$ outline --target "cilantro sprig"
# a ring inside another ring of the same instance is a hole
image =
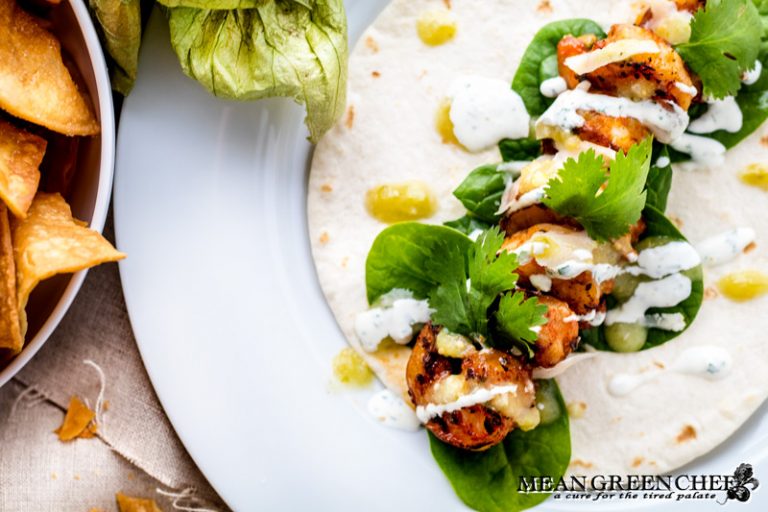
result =
[[[753,68],[760,49],[763,28],[760,15],[752,0],[708,0],[705,8],[698,11],[691,22],[691,37],[689,42],[677,46],[676,49],[691,69],[701,78],[704,88],[704,94],[717,99],[735,95],[741,86],[741,76],[743,72]]]
[[[610,166],[610,176],[606,172],[603,158],[599,156],[591,149],[580,154],[577,160],[571,158],[567,160],[558,175],[548,182],[544,204],[561,215],[575,218],[586,230],[590,237],[598,241],[605,241],[621,237],[629,231],[630,226],[639,220],[646,201],[645,186],[650,166],[652,145],[650,138],[630,148],[625,156],[620,150]]]
[[[535,297],[526,299],[523,293],[513,291],[518,278],[516,271],[518,264],[516,256],[501,249],[505,236],[495,227],[482,233],[466,252],[455,245],[441,244],[438,250],[439,255],[431,260],[428,266],[428,272],[437,285],[429,294],[430,307],[435,310],[432,319],[451,331],[474,338],[481,337],[490,341],[489,330],[489,310],[496,300],[500,298],[498,310],[494,313],[497,329],[502,336],[526,344],[527,351],[532,355],[532,348],[528,345],[537,339],[537,333],[529,328],[546,323],[546,306],[540,305]]]

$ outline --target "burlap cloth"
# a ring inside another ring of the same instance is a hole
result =
[[[91,269],[76,300],[56,331],[37,355],[14,379],[0,389],[0,512],[88,512],[93,508],[109,511],[116,510],[115,492],[156,499],[163,510],[190,510],[184,507],[227,510],[184,449],[158,402],[139,355],[127,314],[116,263]],[[62,443],[53,432],[61,423],[71,395],[77,395],[94,403],[99,391],[99,378],[94,368],[82,363],[89,358],[105,372],[108,407],[98,437]],[[157,488],[178,493],[191,488],[196,490],[197,499],[173,500],[157,492]],[[104,233],[113,241],[112,222],[110,218]]]

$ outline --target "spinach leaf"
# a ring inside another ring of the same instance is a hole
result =
[[[483,452],[465,451],[443,443],[430,434],[430,446],[433,456],[458,495],[466,505],[481,512],[510,512],[523,510],[534,506],[547,499],[548,493],[519,493],[520,477],[546,476],[553,478],[555,482],[563,475],[570,461],[571,447],[568,417],[563,399],[554,380],[538,380],[537,401],[540,394],[551,394],[550,402],[560,407],[559,415],[546,424],[542,423],[534,429],[527,432],[515,430],[508,435],[503,442]]]
[[[558,42],[566,35],[580,36],[586,34],[594,34],[601,38],[605,37],[605,33],[597,23],[587,19],[570,19],[552,22],[546,25],[538,31],[524,53],[517,71],[513,79],[512,88],[521,96],[530,116],[540,116],[554,100],[540,94],[540,85],[544,80],[557,76],[558,72],[556,59],[557,47]]]
[[[457,230],[466,235],[469,235],[476,231],[484,231],[490,228],[492,224],[478,219],[470,214],[467,214],[460,218],[452,221],[445,222],[444,225]]]
[[[442,244],[456,246],[464,255],[473,243],[467,236],[449,227],[411,222],[394,224],[383,230],[376,238],[371,248],[366,261],[366,283],[368,303],[372,304],[380,297],[395,288],[411,290],[417,299],[426,299],[430,291],[438,284],[428,271],[430,261],[441,258],[440,248]]]
[[[529,161],[534,159],[542,154],[541,141],[535,139],[530,137],[521,139],[504,139],[498,144],[503,161]]]
[[[678,305],[666,308],[652,308],[648,310],[648,314],[661,313],[681,313],[685,321],[686,329],[691,325],[698,313],[703,299],[703,274],[701,265],[682,273],[692,280],[692,290],[690,296]],[[655,237],[666,237],[673,240],[687,241],[680,232],[665,215],[652,206],[646,206],[642,216],[648,226],[642,238]],[[681,334],[685,330],[677,332],[651,328],[648,333],[647,341],[640,350],[645,350],[665,343]],[[600,350],[611,351],[605,339],[603,326],[582,331],[582,344],[589,344]],[[613,304],[609,302],[609,309]]]
[[[502,196],[506,186],[505,180],[507,175],[504,171],[497,171],[497,165],[491,164],[479,167],[473,170],[456,189],[453,194],[465,207],[472,215],[482,221],[489,223],[496,223],[499,217],[496,213],[499,208]]]
[[[247,100],[278,96],[290,97],[306,106],[310,138],[314,143],[331,127],[344,111],[345,103],[347,67],[347,41],[346,20],[342,0],[273,0],[259,1],[254,8],[229,10],[176,7],[168,8],[171,42],[185,73],[198,81],[216,96],[234,99]]]
[[[646,185],[647,194],[646,197],[646,206],[651,206],[662,212],[666,211],[667,199],[671,188],[672,176],[671,160],[668,146],[661,144],[654,144],[654,150],[652,158],[652,163],[648,175]],[[668,158],[670,163],[663,167],[658,166],[659,159]]]

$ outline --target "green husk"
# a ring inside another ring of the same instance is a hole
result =
[[[186,74],[197,80],[216,96],[241,100],[251,100],[276,96],[290,97],[306,106],[307,116],[305,121],[310,131],[310,140],[316,142],[340,117],[345,107],[347,64],[347,39],[345,15],[342,0],[257,0],[255,8],[224,10],[177,7],[168,9],[172,45]],[[201,0],[181,0],[197,2]]]
[[[103,43],[111,59],[110,71],[113,89],[124,95],[128,94],[132,88],[136,78],[138,63],[138,56],[141,39],[141,23],[140,0],[89,0],[90,7],[101,27],[101,35]]]

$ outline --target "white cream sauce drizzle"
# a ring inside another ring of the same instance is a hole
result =
[[[705,134],[714,132],[720,130],[724,130],[731,133],[735,133],[742,129],[743,121],[743,115],[741,110],[734,97],[730,96],[722,99],[708,101],[708,108],[706,112],[698,118],[690,122],[687,130],[692,133],[699,134]]]
[[[600,353],[596,351],[589,352],[571,353],[562,361],[556,365],[550,368],[534,368],[533,373],[533,377],[536,379],[548,379],[556,377],[562,374],[574,365],[596,356]]]
[[[657,167],[663,168],[669,166],[671,163],[670,157],[663,156],[658,158],[655,164],[656,168]]]
[[[643,384],[652,380],[667,371],[694,376],[710,380],[719,380],[728,376],[732,368],[733,363],[731,354],[724,348],[712,345],[702,345],[689,348],[682,352],[672,364],[667,369],[656,369],[638,373],[619,373],[614,375],[609,379],[607,387],[610,394],[618,397],[627,396]]]
[[[560,94],[555,101],[536,122],[536,126],[543,125],[557,127],[569,132],[584,125],[586,120],[576,111],[580,110],[597,112],[614,117],[630,117],[638,120],[648,127],[660,142],[667,143],[679,138],[684,132],[689,123],[688,114],[674,102],[658,102],[647,100],[635,102],[626,98],[588,93],[588,82],[584,82],[576,88]]]
[[[407,431],[415,431],[419,430],[421,423],[413,410],[398,396],[388,389],[384,389],[374,394],[368,401],[368,413],[384,425],[389,427]]]
[[[540,93],[544,96],[548,98],[554,98],[567,90],[567,84],[564,78],[560,76],[556,76],[545,80],[540,84]]]
[[[471,152],[479,152],[496,144],[504,138],[518,139],[528,135],[530,128],[530,117],[520,96],[511,89],[507,81],[476,76],[466,76],[455,81],[449,89],[449,95],[452,99],[449,116],[454,127],[453,131],[460,143]]]
[[[724,158],[726,150],[725,146],[717,140],[706,137],[685,133],[668,144],[672,147],[677,150],[690,155],[692,160],[696,163],[704,164],[708,164],[712,166],[722,165],[724,162]]]
[[[485,388],[480,388],[460,397],[456,400],[452,402],[444,404],[436,404],[430,403],[425,406],[418,406],[416,409],[416,415],[422,423],[426,423],[431,419],[441,415],[446,412],[450,413],[466,407],[470,407],[474,405],[487,403],[497,396],[509,393],[516,394],[518,386],[515,384]]]
[[[747,227],[740,227],[735,229],[729,230],[706,239],[697,244],[696,248],[702,260],[702,263],[707,266],[717,266],[731,261],[738,257],[745,249],[745,248],[755,240],[756,236],[754,229]]]
[[[698,252],[689,243],[682,241],[673,241],[660,246],[645,249],[639,253],[636,266],[626,267],[625,272],[634,275],[646,275],[653,278],[659,278],[695,267],[702,262]]]
[[[746,71],[742,76],[742,82],[746,85],[752,85],[758,81],[761,75],[763,66],[761,60],[756,60],[754,67],[750,70]]]
[[[573,322],[587,322],[593,326],[598,326],[602,324],[605,320],[606,316],[606,312],[597,310],[593,310],[583,315],[573,314],[563,319],[563,321],[568,323]]]
[[[530,281],[533,286],[539,290],[546,293],[550,291],[552,284],[552,280],[549,276],[542,274],[535,274],[530,276]]]
[[[357,336],[365,350],[371,352],[376,350],[380,342],[389,336],[397,344],[407,344],[412,338],[415,330],[421,325],[429,321],[433,311],[426,300],[415,300],[408,291],[396,289],[382,297],[381,306],[372,308],[356,315],[354,328]]]
[[[698,90],[695,86],[686,84],[679,81],[675,83],[676,88],[682,92],[694,97],[698,94]]]
[[[689,297],[691,293],[692,283],[689,278],[679,273],[675,273],[659,280],[639,283],[632,297],[618,307],[608,311],[605,322],[608,326],[616,323],[645,324],[645,313],[648,309],[656,307],[668,307],[675,306]]]

